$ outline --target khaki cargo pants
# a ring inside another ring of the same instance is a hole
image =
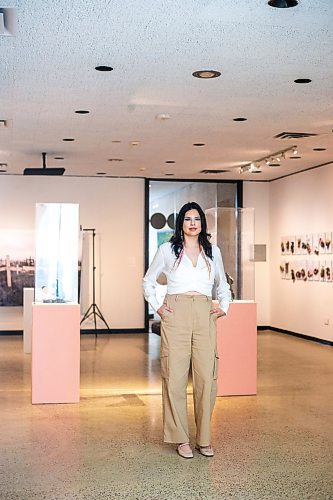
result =
[[[161,365],[163,409],[164,442],[179,443],[189,442],[189,436],[187,412],[187,389],[189,369],[191,362],[192,370],[194,409],[197,432],[196,443],[201,446],[206,446],[210,444],[210,421],[215,402],[217,381],[217,366],[218,360],[216,342],[216,315],[209,312],[213,307],[211,298],[203,295],[166,295],[165,302],[174,312],[166,312],[161,322]]]

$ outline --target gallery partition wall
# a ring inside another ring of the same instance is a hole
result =
[[[233,213],[237,212],[236,223],[233,228],[235,232],[234,238],[240,251],[241,247],[241,230],[242,222],[239,210],[242,206],[242,181],[217,181],[169,180],[147,179],[145,187],[145,268],[147,269],[159,245],[169,240],[173,233],[175,218],[181,206],[190,201],[198,202],[207,215],[219,208],[230,209]],[[241,252],[236,250],[235,254],[238,261],[235,266],[239,272],[235,282],[236,293],[241,294],[239,283],[241,268]],[[153,317],[154,313],[146,303],[145,316],[145,328],[148,332],[149,324],[149,318]],[[163,275],[159,281],[159,293],[164,296],[166,287]],[[226,270],[231,266],[228,261],[230,256],[224,255]],[[222,219],[227,220],[228,216]]]

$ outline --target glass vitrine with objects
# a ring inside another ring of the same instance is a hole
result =
[[[35,276],[35,303],[78,303],[78,272],[79,250],[79,205],[64,203],[37,203],[36,208],[36,221]]]
[[[219,246],[222,254],[226,275],[232,291],[233,299],[251,301],[255,299],[255,290],[254,225],[254,208],[227,208],[215,207],[210,209],[205,210],[208,228],[208,232],[212,235],[211,242]]]

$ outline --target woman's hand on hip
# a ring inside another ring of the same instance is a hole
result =
[[[164,318],[166,312],[168,312],[172,313],[173,311],[167,304],[163,304],[157,311],[158,315],[163,319],[163,316]]]
[[[226,315],[226,313],[220,308],[214,308],[210,310],[210,314],[216,314],[216,318],[222,317]]]

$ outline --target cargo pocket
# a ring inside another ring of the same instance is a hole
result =
[[[219,362],[219,358],[217,354],[215,352],[214,361],[213,378],[215,380],[217,380],[218,374]]]
[[[167,380],[168,380],[169,376],[169,358],[168,353],[163,352],[160,356],[161,370],[161,377]]]

